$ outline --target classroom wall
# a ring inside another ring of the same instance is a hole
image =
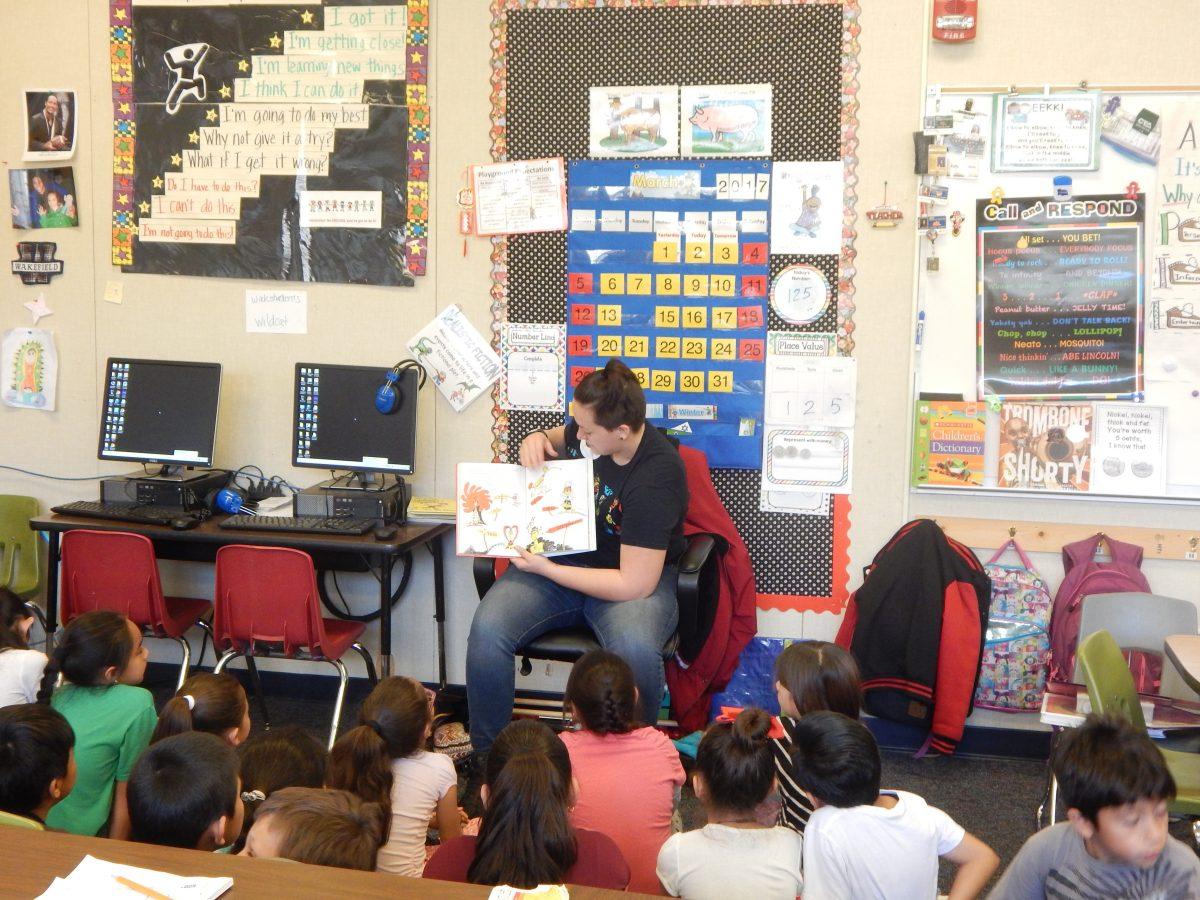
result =
[[[489,241],[472,238],[465,257],[456,227],[454,198],[465,166],[489,160],[489,0],[433,0],[430,84],[434,138],[429,273],[411,289],[309,284],[309,334],[301,336],[244,333],[244,291],[263,282],[121,274],[109,264],[110,122],[106,4],[98,0],[57,0],[49,31],[44,5],[3,0],[6,27],[0,35],[0,160],[18,166],[23,138],[20,90],[52,87],[75,89],[85,101],[74,171],[82,200],[82,227],[55,233],[67,271],[44,291],[55,314],[40,323],[54,332],[60,360],[58,409],[50,414],[0,406],[0,463],[68,475],[110,474],[128,470],[95,460],[101,371],[105,357],[119,355],[219,361],[225,368],[216,461],[225,467],[252,463],[306,485],[320,473],[289,467],[291,366],[300,359],[388,366],[400,356],[404,339],[445,305],[457,301],[485,334],[490,325]],[[900,229],[871,230],[861,214],[880,201],[887,180],[889,201],[911,211],[915,187],[911,164],[911,132],[919,120],[927,16],[923,0],[862,0],[858,184],[860,227],[856,261],[854,335],[860,375],[851,536],[851,588],[878,547],[910,514],[1018,516],[1013,500],[909,499],[906,477],[915,237],[911,215]],[[1191,8],[1190,0],[1159,0],[1160,20],[1129,16],[1130,5],[1108,0],[1047,5],[1029,0],[984,1],[980,37],[973,45],[929,49],[930,80],[948,83],[1062,80],[1187,82],[1188,30],[1171,27]],[[490,459],[490,403],[483,399],[458,415],[430,388],[422,396],[416,493],[449,495],[457,461]],[[428,554],[418,553],[416,577],[394,617],[397,670],[429,680],[437,673]],[[1196,520],[1196,508],[1124,504],[1061,505],[1037,503],[1039,517],[1156,524]],[[476,600],[465,561],[451,560],[448,572],[450,679],[461,683],[466,635]],[[96,495],[95,483],[54,482],[0,470],[0,492],[36,495],[44,505]],[[829,637],[839,618],[831,614],[761,613],[760,633],[788,637]],[[164,562],[167,590],[211,597],[211,566]],[[1194,568],[1184,563],[1152,563],[1147,568],[1155,588],[1198,600]],[[38,294],[7,275],[0,290],[0,330],[30,323],[22,304]],[[373,582],[364,576],[341,579],[358,609],[374,604]],[[120,305],[103,300],[110,280],[124,290]],[[174,659],[170,645],[156,643],[154,659]],[[1113,22],[1120,22],[1121,44],[1113,48]],[[1036,515],[1022,500],[1023,519]]]

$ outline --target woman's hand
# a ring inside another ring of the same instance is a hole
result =
[[[547,557],[533,554],[518,545],[516,549],[520,556],[511,559],[511,564],[521,571],[528,572],[550,578],[549,572],[557,566]]]
[[[526,436],[519,447],[519,461],[522,466],[533,469],[538,468],[549,458],[555,458],[559,455],[548,435],[543,431],[536,431]]]

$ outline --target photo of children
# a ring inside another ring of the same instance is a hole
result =
[[[72,167],[47,169],[10,169],[9,176],[12,226],[20,229],[74,227],[79,225],[79,215]]]
[[[63,90],[24,91],[24,103],[27,141],[24,156],[25,160],[65,160],[73,155],[75,144],[76,118],[75,92]]]

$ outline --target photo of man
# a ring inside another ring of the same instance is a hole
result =
[[[25,93],[25,103],[27,111],[27,144],[25,158],[39,160],[70,158],[74,150],[75,122],[75,94],[70,91],[35,91]]]

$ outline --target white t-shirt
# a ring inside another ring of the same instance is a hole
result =
[[[43,672],[47,662],[47,656],[39,651],[28,649],[9,649],[0,652],[0,707],[35,702]]]
[[[425,864],[425,842],[430,820],[439,802],[458,781],[452,761],[446,755],[422,750],[410,756],[392,761],[393,785],[391,793],[392,817],[388,842],[379,850],[376,870],[411,877],[421,877]]]
[[[901,791],[883,791],[897,798],[897,803],[890,809],[868,804],[849,808],[821,807],[812,813],[805,830],[804,856],[805,900],[837,900],[852,897],[856,900],[933,900],[937,895],[938,857],[953,851],[962,841],[966,831],[942,811],[927,804],[920,796]]]
[[[656,871],[661,882],[669,894],[695,900],[795,900],[802,888],[801,867],[804,839],[798,832],[779,826],[768,828],[738,828],[717,824],[709,824],[700,829],[672,835],[660,849]]]

